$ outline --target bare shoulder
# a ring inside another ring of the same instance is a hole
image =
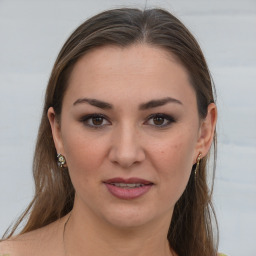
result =
[[[16,248],[16,244],[9,240],[5,240],[0,242],[0,256],[16,256],[16,255],[18,256],[18,251],[19,251],[17,247]]]
[[[29,256],[36,251],[35,249],[37,246],[37,240],[36,236],[33,236],[38,232],[34,232],[34,231],[29,233],[15,237],[9,238],[11,239],[5,240],[0,242],[0,256],[21,256],[25,255]]]
[[[35,249],[37,246],[37,239],[35,235],[39,232],[32,232],[29,233],[15,237],[9,238],[11,239],[5,240],[0,242],[0,256],[21,256],[25,255],[29,256],[35,253]]]
[[[6,240],[0,242],[0,256],[32,256],[36,255],[39,256],[43,255],[47,255],[49,251],[56,252],[52,254],[57,256],[60,248],[62,248],[60,243],[62,236],[63,220],[58,220],[51,224],[42,228],[14,237],[10,239]]]

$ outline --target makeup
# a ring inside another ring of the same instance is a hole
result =
[[[120,199],[129,200],[137,198],[144,195],[145,194],[151,189],[154,184],[151,182],[143,179],[132,177],[134,178],[125,179],[121,178],[117,177],[119,178],[115,178],[105,181],[104,182],[109,192],[114,196]]]

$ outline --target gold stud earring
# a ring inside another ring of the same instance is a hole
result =
[[[66,161],[65,157],[61,154],[57,154],[57,163],[60,168],[65,168],[66,166]]]
[[[197,175],[197,171],[198,171],[201,158],[202,154],[200,151],[199,153],[196,160],[196,164],[195,173],[195,178]]]

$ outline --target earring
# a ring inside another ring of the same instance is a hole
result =
[[[198,171],[201,158],[202,154],[200,151],[199,153],[196,160],[196,164],[195,173],[195,178],[197,175],[197,171]]]
[[[57,163],[60,168],[65,168],[66,166],[66,160],[64,156],[60,154],[57,154]]]

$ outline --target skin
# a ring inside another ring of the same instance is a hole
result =
[[[75,202],[65,233],[65,250],[73,255],[125,255],[157,255],[161,256],[176,255],[170,251],[166,237],[174,206],[186,187],[193,166],[200,151],[205,156],[209,150],[213,137],[217,116],[216,105],[210,104],[208,108],[208,116],[203,120],[199,119],[195,92],[189,81],[187,72],[175,57],[161,49],[142,44],[138,44],[125,48],[106,46],[93,50],[80,59],[76,64],[71,75],[68,88],[63,99],[62,113],[60,119],[56,116],[53,108],[49,108],[48,115],[57,152],[65,156],[72,181],[76,191]],[[154,184],[148,192],[139,198],[128,200],[116,198],[108,191],[103,181],[119,176],[125,178],[136,177],[148,180]],[[157,107],[151,107],[147,109],[138,109],[141,104],[154,100],[163,99],[169,97],[176,100]],[[112,109],[103,109],[81,100],[85,98],[95,99],[106,102],[112,105]],[[95,113],[104,115],[103,119],[85,119],[86,115]],[[159,113],[171,116],[171,122],[161,116],[157,121],[150,115]],[[56,255],[63,255],[60,241],[55,238]],[[67,218],[65,216],[59,225],[63,225]]]

